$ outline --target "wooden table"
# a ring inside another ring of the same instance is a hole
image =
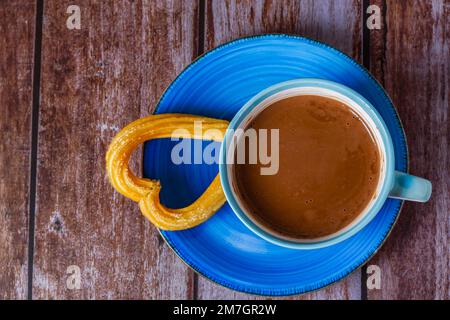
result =
[[[105,175],[104,155],[111,138],[124,124],[150,113],[166,87],[184,67],[202,53],[232,39],[263,33],[292,33],[323,41],[345,52],[365,65],[384,86],[397,107],[406,131],[410,156],[410,172],[431,179],[434,188],[432,200],[425,204],[405,203],[400,217],[387,242],[368,264],[379,266],[381,273],[381,289],[367,289],[367,265],[341,282],[316,292],[292,298],[300,299],[449,299],[450,163],[449,74],[450,0],[338,0],[258,1],[182,0],[155,1],[23,0],[0,1],[0,213],[0,298],[17,299],[92,299],[169,299],[211,299],[258,298],[225,289],[197,275],[179,260],[148,221],[142,217],[136,205],[113,191]],[[375,3],[381,10],[381,30],[365,28],[366,7]],[[68,29],[66,21],[71,14],[66,11],[69,5],[78,5],[81,10],[81,29]],[[74,269],[77,265],[81,273],[80,289],[66,285]],[[133,159],[134,170],[139,170],[141,154]]]

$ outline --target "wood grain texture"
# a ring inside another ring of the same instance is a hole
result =
[[[370,263],[378,265],[381,269],[381,290],[368,290],[368,299],[450,299],[449,274],[450,257],[449,253],[450,239],[450,167],[449,82],[450,66],[449,61],[450,17],[450,0],[418,1],[411,2],[390,0],[387,4],[384,30],[371,32],[371,69],[379,80],[383,83],[397,108],[404,126],[408,142],[411,174],[427,177],[433,184],[433,194],[430,202],[423,204],[406,202],[396,226],[387,242]],[[384,5],[380,0],[377,4]]]
[[[240,37],[268,33],[287,33],[301,35],[325,42],[343,51],[356,59],[361,60],[360,54],[361,40],[361,5],[360,1],[342,0],[338,1],[328,0],[315,1],[311,0],[289,1],[219,1],[213,0],[206,2],[205,49],[209,50],[220,44]],[[308,299],[361,299],[361,272],[357,270],[345,280],[319,291],[293,298]],[[201,277],[198,280],[198,299],[249,299],[262,298],[235,292],[221,287]]]
[[[34,40],[35,12],[34,1],[13,2],[5,1],[0,6],[0,131],[2,135],[0,142],[0,299],[27,299],[28,233],[29,176],[31,141],[30,137],[32,100],[33,44]]]
[[[71,298],[92,299],[183,299],[192,297],[192,273],[165,244],[154,227],[141,215],[136,204],[113,191],[106,177],[104,157],[109,143],[117,131],[126,124],[153,111],[155,104],[165,88],[194,57],[196,51],[197,1],[97,1],[79,0],[75,3],[81,7],[81,30],[67,30],[66,25],[66,9],[73,1],[45,1],[42,52],[42,65],[35,243],[33,281],[33,299]],[[81,289],[67,289],[67,268],[71,265],[79,266],[81,271]],[[139,172],[140,154],[134,160],[134,169]]]
[[[266,33],[282,33],[295,34],[321,41],[333,46],[359,60],[360,56],[361,22],[360,23],[361,3],[356,0],[323,0],[319,1],[311,0],[280,0],[226,1],[208,0],[206,4],[206,31],[205,40],[206,50],[209,50],[220,44],[242,37]]]

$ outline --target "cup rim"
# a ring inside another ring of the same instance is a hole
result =
[[[222,144],[220,151],[219,172],[222,186],[227,200],[233,211],[243,224],[253,232],[262,238],[274,244],[284,247],[295,249],[316,249],[325,247],[336,244],[349,238],[354,235],[366,226],[376,215],[380,210],[387,198],[393,184],[395,158],[392,140],[386,125],[381,116],[372,105],[371,103],[355,91],[342,84],[327,80],[311,78],[301,78],[282,82],[271,86],[263,90],[250,99],[238,112],[233,118],[230,123]],[[266,99],[280,92],[290,89],[300,88],[302,87],[313,87],[330,90],[346,97],[356,103],[373,120],[382,140],[384,148],[385,173],[384,180],[380,188],[376,199],[372,204],[368,211],[362,217],[359,222],[344,232],[337,231],[338,235],[325,239],[316,241],[312,240],[305,242],[290,240],[275,234],[258,225],[253,219],[249,217],[245,211],[239,204],[233,193],[231,182],[229,178],[228,165],[226,161],[229,143],[233,136],[233,132],[237,129],[250,113]]]

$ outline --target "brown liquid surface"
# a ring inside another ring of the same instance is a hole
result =
[[[364,209],[375,195],[380,173],[380,156],[378,147],[371,133],[360,118],[346,105],[338,101],[323,97],[307,95],[292,97],[276,102],[257,115],[247,128],[262,129],[279,129],[279,172],[274,175],[260,175],[260,168],[268,165],[252,164],[238,164],[234,166],[239,196],[253,217],[271,230],[275,230],[284,235],[297,238],[314,238],[328,235],[340,230],[352,222]]]

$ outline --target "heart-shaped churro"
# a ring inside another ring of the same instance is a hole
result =
[[[110,182],[117,191],[123,195],[138,203],[143,215],[157,227],[166,230],[181,230],[191,228],[205,221],[215,213],[226,201],[221,185],[219,175],[217,175],[210,185],[200,197],[190,205],[184,208],[176,209],[170,209],[161,204],[159,197],[161,186],[159,181],[138,177],[132,173],[128,165],[131,154],[139,144],[149,140],[161,138],[188,138],[222,142],[228,125],[227,121],[198,116],[179,114],[162,114],[148,116],[131,123],[121,130],[113,139],[106,155],[106,167]],[[201,121],[202,131],[195,130],[195,124]]]

